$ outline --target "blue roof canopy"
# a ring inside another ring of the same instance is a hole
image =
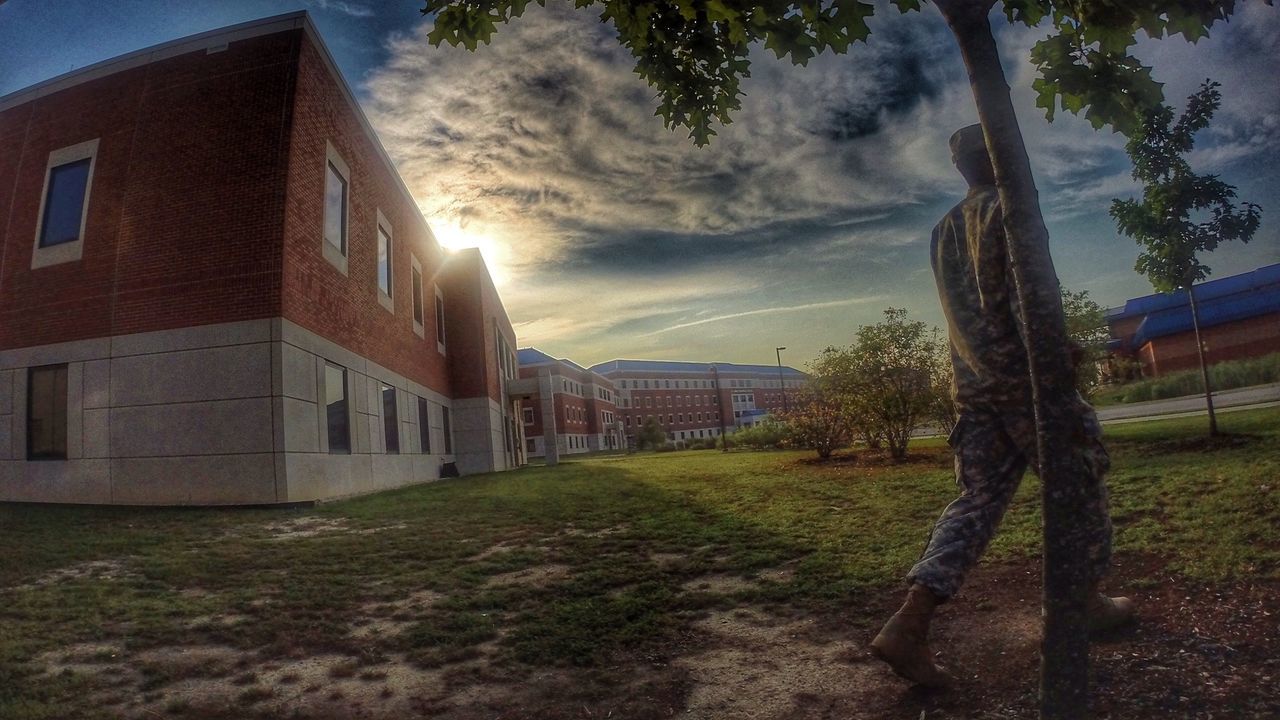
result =
[[[1207,282],[1194,286],[1201,327],[1208,327],[1273,313],[1280,313],[1280,264],[1273,264],[1252,271]],[[1169,293],[1159,293],[1128,300],[1123,308],[1108,309],[1106,316],[1109,322],[1131,317],[1144,316],[1129,344],[1129,349],[1137,349],[1154,339],[1193,330],[1193,326],[1188,294],[1185,289]]]

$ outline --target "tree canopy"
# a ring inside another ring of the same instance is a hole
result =
[[[1236,240],[1247,244],[1260,224],[1261,208],[1250,201],[1235,205],[1236,189],[1213,174],[1195,174],[1185,156],[1194,148],[1194,135],[1207,127],[1222,101],[1217,82],[1207,81],[1189,98],[1183,112],[1175,122],[1173,109],[1165,104],[1149,112],[1127,142],[1126,150],[1133,163],[1133,178],[1143,184],[1142,199],[1113,200],[1110,211],[1120,231],[1144,246],[1134,268],[1149,279],[1157,291],[1166,292],[1188,287],[1208,276],[1209,268],[1200,261],[1200,254],[1213,251],[1221,242]]]

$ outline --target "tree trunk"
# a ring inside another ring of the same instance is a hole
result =
[[[1208,415],[1210,436],[1214,437],[1219,434],[1216,419],[1212,395],[1212,388],[1201,335],[1198,313],[1198,308],[1194,295],[1194,288],[1192,283],[1188,283],[1187,288],[1193,324],[1194,334],[1198,355],[1199,364],[1202,376]]]
[[[1068,345],[1058,283],[1049,253],[1047,233],[1039,207],[1037,191],[988,18],[991,2],[983,0],[936,0],[961,49],[994,169],[1004,218],[1008,256],[1022,310],[1021,324],[1027,349],[1036,422],[1039,475],[1042,482],[1044,525],[1043,596],[1044,631],[1042,643],[1040,717],[1056,720],[1084,718],[1087,713],[1088,640],[1085,615],[1087,590],[1086,541],[1076,520],[1084,502],[1083,469],[1072,450],[1078,418],[1074,406],[1074,375],[1065,349]]]

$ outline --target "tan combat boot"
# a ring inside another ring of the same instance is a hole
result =
[[[1133,601],[1127,597],[1110,597],[1099,591],[1095,585],[1090,591],[1087,610],[1089,630],[1095,633],[1108,631],[1122,626],[1132,621],[1136,615]]]
[[[919,685],[939,689],[949,687],[953,678],[945,669],[934,662],[934,656],[928,645],[927,638],[933,613],[939,599],[924,586],[917,584],[912,586],[901,609],[892,616],[872,642],[870,648],[873,655],[888,664],[896,674]]]

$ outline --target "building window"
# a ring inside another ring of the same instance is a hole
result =
[[[536,452],[536,440],[532,438],[526,439],[526,451],[528,454],[532,454]]]
[[[523,424],[528,425],[532,425],[534,422],[534,411],[532,407],[522,407]]]
[[[41,199],[31,267],[36,268],[81,259],[91,185],[94,171],[98,139],[52,151],[48,159],[43,193]]]
[[[445,311],[442,291],[440,290],[439,286],[435,286],[435,305],[436,333],[439,352],[443,354],[445,351],[446,342],[445,325]]]
[[[67,427],[68,423],[67,380],[68,365],[63,364],[31,368],[28,373],[27,436],[27,459],[67,459]]]
[[[325,241],[345,257],[347,250],[347,217],[348,187],[347,180],[333,162],[328,162],[327,167],[325,197]]]
[[[43,248],[79,240],[88,186],[91,158],[85,158],[49,168],[43,215],[38,246]]]
[[[444,450],[446,454],[452,454],[452,444],[450,420],[450,411],[448,407],[442,406],[442,422],[443,434]]]
[[[417,398],[418,414],[418,424],[420,440],[420,453],[427,454],[431,452],[429,415],[429,403],[425,398]]]
[[[412,269],[411,267],[413,306],[413,319],[415,332],[422,336],[425,322],[424,309],[423,286],[421,268],[416,258],[411,258]]]
[[[398,454],[400,450],[396,397],[396,389],[386,384],[381,384],[381,389],[385,447],[385,453],[390,454]]]
[[[350,195],[349,180],[351,176],[350,169],[331,143],[326,142],[324,198],[322,238],[321,245],[322,253],[327,260],[344,275],[348,273]]]
[[[347,372],[345,368],[325,362],[326,417],[329,453],[334,454],[349,454],[351,450],[349,412],[347,388]]]
[[[390,225],[379,210],[376,231],[377,240],[376,271],[377,286],[379,294],[379,301],[390,310],[394,311],[394,305],[390,301],[393,296],[394,286],[393,280],[394,267],[393,262],[394,252]]]

